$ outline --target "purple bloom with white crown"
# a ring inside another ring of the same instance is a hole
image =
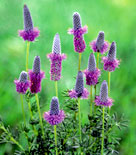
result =
[[[75,89],[69,91],[69,96],[72,98],[80,98],[81,97],[83,99],[87,99],[89,94],[88,90],[85,88],[84,87],[83,73],[80,71],[79,71],[77,76],[76,81]]]
[[[91,53],[89,57],[88,64],[88,69],[85,70],[84,73],[86,77],[86,84],[91,86],[92,85],[96,85],[98,82],[98,78],[101,74],[100,69],[96,68],[96,62],[95,57],[93,53]]]
[[[60,38],[59,34],[56,34],[53,41],[52,51],[53,52],[49,54],[48,53],[47,58],[50,59],[51,63],[51,67],[50,72],[52,82],[53,81],[57,81],[61,79],[62,64],[62,60],[66,59],[66,55],[65,54],[61,54],[61,47]]]
[[[69,34],[73,34],[74,36],[74,47],[76,52],[80,53],[84,52],[84,51],[86,47],[84,39],[83,34],[87,33],[87,26],[82,27],[81,24],[81,19],[79,13],[75,12],[73,16],[73,27],[74,27],[73,29],[69,29],[68,32]]]
[[[18,93],[25,94],[27,90],[29,87],[29,81],[27,79],[27,72],[23,71],[20,73],[20,75],[19,80],[14,80],[14,82],[16,85],[16,90]]]
[[[24,10],[23,8],[24,16],[24,30],[19,30],[19,36],[23,38],[25,42],[26,40],[31,42],[35,40],[35,38],[39,36],[40,31],[36,28],[33,27],[33,24],[31,15],[29,10],[27,6],[28,5],[24,5]]]
[[[102,57],[102,61],[104,64],[104,70],[111,72],[115,71],[115,69],[119,66],[120,62],[117,58],[116,60],[116,43],[114,42],[113,41],[110,47],[110,49],[108,53],[107,57]]]
[[[113,102],[113,100],[112,99],[108,97],[108,86],[106,81],[104,80],[101,85],[100,91],[100,95],[98,97],[97,95],[95,100],[96,106],[100,106],[111,107]]]
[[[104,32],[100,31],[96,40],[93,40],[90,44],[90,46],[94,52],[101,52],[99,53],[104,54],[108,49],[108,45],[109,47],[108,41],[107,43],[104,39]]]
[[[43,116],[46,121],[51,125],[56,125],[60,123],[64,120],[65,116],[64,111],[59,109],[59,102],[57,97],[53,97],[51,101],[50,107],[50,111],[46,112],[45,112]]]
[[[41,91],[41,81],[44,77],[45,79],[45,73],[40,70],[40,57],[38,56],[36,56],[34,60],[33,66],[33,70],[29,70],[30,85],[30,89],[31,93],[37,93]]]

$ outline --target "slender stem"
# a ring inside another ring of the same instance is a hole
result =
[[[57,81],[55,81],[55,85],[56,97],[58,97],[58,86]]]
[[[44,133],[42,120],[40,108],[39,101],[38,94],[35,94],[37,107],[38,109],[39,116],[41,128],[42,130],[42,134],[44,138]]]
[[[104,106],[103,108],[102,121],[102,137],[101,150],[101,155],[103,155],[104,143]]]
[[[108,94],[110,97],[110,80],[111,74],[112,73],[108,72]],[[108,112],[110,115],[110,108],[108,108]]]
[[[78,67],[78,71],[80,71],[81,63],[81,53],[79,53],[79,60]]]
[[[21,94],[20,93],[21,104],[22,108],[22,112],[24,120],[24,124],[26,127],[26,122],[24,109],[23,99],[23,95]]]
[[[110,76],[111,76],[110,72],[108,72],[108,94],[110,97]]]
[[[54,133],[55,141],[55,145],[56,155],[58,155],[57,142],[57,136],[56,125],[54,125]]]
[[[26,55],[26,72],[28,72],[28,68],[29,56],[29,52],[30,42],[28,40],[27,44]]]
[[[99,52],[97,52],[97,68],[99,68]]]
[[[78,109],[79,121],[79,129],[80,139],[80,143],[82,141],[81,130],[81,117],[80,104],[80,98],[78,98]]]
[[[92,84],[90,87],[90,114],[92,117],[92,104],[93,100],[92,95]]]

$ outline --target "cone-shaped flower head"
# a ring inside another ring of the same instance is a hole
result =
[[[33,67],[33,72],[36,73],[40,73],[40,57],[38,56],[36,56],[34,60]]]
[[[88,90],[85,88],[84,87],[83,73],[80,71],[79,70],[76,80],[75,89],[69,91],[69,96],[72,98],[79,98],[80,97],[84,99],[87,99],[89,94]]]
[[[100,69],[97,69],[96,66],[96,62],[95,57],[93,53],[91,53],[89,57],[88,63],[88,67],[84,72],[86,79],[86,84],[91,86],[92,85],[96,85],[98,82],[98,77],[99,77],[101,73],[100,74]]]
[[[29,10],[27,6],[28,5],[24,5],[23,11],[24,17],[24,30],[19,30],[19,36],[23,38],[25,42],[26,40],[31,42],[35,40],[35,38],[39,36],[39,32],[40,32],[38,29],[33,27],[33,24],[31,15]]]
[[[19,80],[21,82],[26,82],[27,80],[27,72],[23,71],[20,73]]]
[[[108,53],[107,57],[102,57],[102,61],[104,64],[104,70],[111,72],[112,72],[119,66],[120,62],[117,58],[116,60],[116,43],[114,42],[113,41],[110,47],[110,49]]]
[[[104,80],[101,86],[100,93],[100,99],[102,102],[106,102],[108,98],[108,86],[106,81]]]
[[[86,47],[84,39],[83,34],[87,33],[87,26],[81,27],[81,21],[80,14],[76,12],[73,14],[73,29],[69,29],[68,32],[69,34],[73,34],[74,36],[74,46],[75,52],[81,53],[84,52],[84,51]]]
[[[96,42],[97,50],[98,48],[99,52],[104,44],[104,32],[100,31],[102,32],[99,32]]]
[[[36,56],[33,63],[33,70],[29,70],[30,84],[30,89],[31,93],[37,93],[41,91],[41,81],[44,77],[45,79],[45,73],[40,70],[40,57],[38,56]]]
[[[14,82],[16,85],[16,91],[19,93],[25,94],[29,86],[29,81],[27,79],[27,72],[23,71],[20,73],[19,80],[14,80]]]
[[[116,43],[114,42],[113,41],[110,47],[110,49],[108,53],[108,59],[111,60],[111,61],[116,59]]]
[[[50,115],[58,115],[59,113],[59,105],[58,98],[57,97],[53,97],[51,102],[50,109]]]
[[[57,33],[54,38],[53,43],[52,49],[52,53],[59,54],[61,54],[61,48],[60,37],[58,33]]]
[[[96,69],[96,62],[95,57],[93,53],[91,53],[89,57],[88,64],[88,69],[91,73],[91,71],[95,71]]]
[[[96,40],[93,40],[90,44],[91,47],[94,52],[101,52],[99,53],[104,54],[108,49],[109,44],[105,41],[104,40],[104,32],[102,31],[100,31]]]
[[[75,90],[79,98],[82,94],[84,89],[83,73],[80,71],[79,71],[77,76],[76,81]]]
[[[62,64],[62,60],[66,59],[66,55],[65,54],[61,54],[61,46],[59,34],[56,34],[53,41],[52,51],[53,52],[49,54],[48,53],[47,58],[49,58],[51,62],[51,70],[50,68],[51,80],[53,81],[57,81],[61,79]]]
[[[80,14],[77,12],[76,11],[73,15],[73,24],[74,30],[77,30],[81,28],[81,21]]]
[[[27,6],[28,5],[24,5],[24,10],[23,8],[24,16],[24,30],[26,31],[33,30],[33,24],[30,12]]]
[[[108,86],[106,81],[103,81],[101,85],[100,92],[100,96],[96,96],[95,102],[97,106],[100,106],[111,107],[112,105],[113,100],[112,99],[108,97]]]
[[[44,113],[44,116],[43,116],[46,121],[51,125],[56,125],[60,123],[64,120],[65,116],[64,111],[63,110],[59,110],[59,102],[57,97],[53,97],[51,101],[50,110],[50,111]]]

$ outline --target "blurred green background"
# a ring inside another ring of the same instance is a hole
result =
[[[22,9],[24,4],[26,3],[30,9],[35,27],[38,27],[40,31],[40,36],[37,41],[31,44],[29,62],[29,68],[32,68],[32,64],[34,56],[37,55],[41,56],[42,68],[46,74],[46,79],[43,80],[42,85],[42,90],[40,94],[41,98],[40,102],[43,105],[42,112],[46,109],[48,109],[51,97],[55,95],[54,90],[54,83],[50,81],[50,77],[49,73],[50,67],[50,63],[46,56],[47,54],[51,52],[53,38],[56,32],[60,33],[62,48],[62,52],[67,54],[67,59],[63,63],[62,79],[59,82],[59,95],[61,106],[63,103],[61,92],[66,89],[70,89],[74,87],[75,80],[73,78],[77,75],[78,54],[73,51],[73,36],[67,34],[67,29],[72,27],[72,16],[73,12],[79,12],[82,18],[82,25],[88,25],[88,33],[84,36],[87,46],[82,58],[82,62],[81,69],[86,69],[88,58],[91,52],[89,45],[89,42],[96,38],[99,31],[102,30],[105,32],[105,39],[110,42],[115,41],[117,42],[117,56],[121,61],[120,68],[111,74],[111,97],[115,100],[114,105],[112,108],[112,112],[118,112],[120,115],[124,113],[125,118],[129,120],[128,128],[121,131],[117,134],[122,138],[119,150],[121,155],[136,155],[136,89],[135,85],[136,77],[136,26],[136,0],[32,0],[1,0],[0,3],[0,114],[2,117],[5,124],[14,127],[22,121],[22,117],[20,99],[19,95],[15,91],[14,79],[18,77],[21,71],[25,69],[25,64],[26,44],[18,35],[18,30],[23,28],[23,18]],[[4,155],[5,150],[8,154],[12,148],[9,144],[4,145],[0,144],[0,155]],[[82,118],[84,123],[87,119],[88,107],[87,101],[83,101],[82,108],[82,112],[87,114]],[[107,72],[103,71],[103,79],[107,79]],[[26,113],[28,113],[27,105],[25,104]]]

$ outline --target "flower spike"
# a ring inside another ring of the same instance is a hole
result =
[[[31,15],[29,10],[27,6],[28,5],[24,5],[23,11],[24,17],[24,30],[19,30],[19,36],[23,38],[25,42],[26,40],[31,42],[36,40],[34,39],[37,38],[39,35],[40,31],[36,28],[33,27],[33,24]]]
[[[30,89],[31,93],[37,93],[41,91],[41,81],[44,77],[45,79],[45,73],[40,70],[40,57],[38,56],[36,56],[34,60],[33,66],[33,70],[29,70],[30,85]]]
[[[90,46],[94,52],[101,52],[99,53],[103,54],[108,50],[108,46],[109,46],[108,42],[104,41],[104,32],[102,31],[100,31],[96,40],[93,40],[90,44]]]
[[[19,80],[14,80],[14,82],[16,85],[16,90],[18,93],[25,94],[27,90],[29,87],[29,81],[27,79],[27,72],[23,71],[20,73]]]
[[[100,106],[111,107],[113,102],[113,100],[112,99],[108,97],[108,86],[106,81],[104,80],[101,85],[100,91],[100,95],[98,97],[97,95],[95,100],[96,106]]]
[[[88,90],[85,88],[84,88],[83,73],[80,71],[79,71],[77,76],[76,81],[75,89],[69,91],[69,94],[70,98],[77,98],[81,97],[83,99],[87,99],[89,94]]]
[[[114,42],[113,41],[110,47],[110,49],[108,53],[107,57],[102,57],[102,61],[104,64],[104,70],[111,72],[115,71],[116,67],[117,69],[120,63],[121,62],[117,59],[116,58],[116,43]]]
[[[53,97],[51,101],[50,110],[51,111],[45,112],[43,116],[46,121],[51,125],[54,126],[52,125],[56,125],[60,123],[64,120],[65,116],[64,111],[63,110],[59,110],[59,102],[57,97]]]
[[[62,62],[62,60],[66,59],[66,55],[65,54],[61,54],[61,48],[60,37],[58,33],[57,33],[54,38],[53,42],[52,51],[51,53],[47,55],[47,58],[50,60],[51,64],[50,75],[51,73],[51,80],[53,81],[57,81],[61,79]]]
[[[84,39],[83,34],[87,33],[87,26],[82,27],[81,24],[81,19],[79,13],[75,12],[73,15],[73,27],[74,27],[73,29],[69,29],[68,32],[69,34],[73,34],[74,36],[74,46],[75,52],[81,53],[84,52],[84,51],[86,47]]]
[[[96,68],[96,62],[95,57],[93,53],[91,53],[89,57],[88,63],[88,67],[84,72],[86,79],[86,84],[91,86],[92,85],[96,85],[98,83],[98,79],[101,74],[100,69]]]

